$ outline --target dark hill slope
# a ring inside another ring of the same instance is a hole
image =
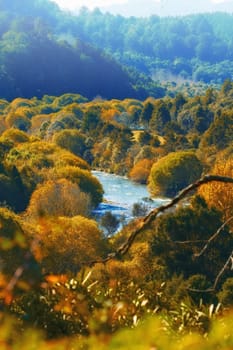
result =
[[[140,97],[133,87],[133,81],[120,65],[99,50],[87,44],[76,39],[70,44],[66,41],[58,40],[52,31],[53,25],[57,24],[62,15],[58,8],[47,1],[25,1],[20,2],[12,0],[8,2],[0,1],[0,8],[4,10],[0,12],[0,98],[12,99],[18,96],[29,98],[33,96],[41,97],[45,94],[54,95],[60,95],[68,92],[79,93],[89,98],[99,95],[106,98]]]

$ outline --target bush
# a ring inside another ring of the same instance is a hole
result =
[[[180,151],[178,152],[173,152],[162,158],[153,164],[150,174],[149,181],[149,188],[152,194],[156,196],[173,196],[179,192],[180,190],[198,179],[201,175],[203,168],[201,163],[193,151]]]
[[[47,273],[53,273],[57,274],[64,273],[76,273],[81,267],[86,265],[95,259],[99,259],[104,252],[104,245],[101,233],[95,221],[81,216],[76,216],[71,218],[65,217],[44,218],[44,220],[40,220],[37,227],[38,229],[38,237],[41,243],[42,248],[41,251],[41,262],[42,266]]]
[[[49,181],[38,186],[38,187],[33,193],[31,197],[30,203],[27,211],[29,215],[35,218],[46,216],[66,216],[71,217],[77,215],[81,215],[86,216],[89,214],[90,206],[90,198],[88,194],[81,192],[77,184],[75,184],[65,179],[61,179],[56,181]]]
[[[102,216],[101,221],[101,225],[107,230],[108,234],[108,235],[112,235],[116,230],[119,224],[119,220],[109,211],[108,211]]]
[[[231,277],[232,278],[228,278],[224,283],[221,290],[218,294],[219,301],[225,306],[232,306],[233,304],[233,278]]]
[[[86,149],[85,141],[85,137],[79,131],[75,130],[67,130],[67,129],[59,132],[54,135],[53,139],[55,143],[59,146],[68,150],[76,155],[81,156],[82,156]]]

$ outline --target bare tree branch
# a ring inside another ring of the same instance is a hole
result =
[[[212,287],[205,289],[200,289],[188,288],[189,291],[199,293],[206,293],[213,292],[215,291],[219,281],[221,277],[227,268],[229,264],[232,260],[233,255],[233,251],[232,249],[231,253],[227,259],[225,263],[219,272],[214,282]]]
[[[90,262],[89,266],[93,266],[97,263],[105,263],[113,259],[120,257],[124,255],[128,252],[136,238],[142,231],[149,227],[151,223],[155,220],[158,215],[173,207],[183,199],[191,192],[192,192],[198,188],[202,185],[211,182],[218,182],[229,183],[233,184],[233,178],[229,177],[214,175],[205,175],[194,183],[188,186],[182,190],[167,204],[154,209],[147,215],[142,219],[138,219],[135,223],[135,227],[132,231],[125,243],[122,244],[116,251],[109,254],[106,258]]]
[[[209,246],[212,241],[218,237],[218,236],[228,223],[233,220],[233,217],[231,217],[226,221],[225,221],[217,231],[211,236],[209,240],[208,239],[206,244],[200,252],[194,255],[197,259],[198,258],[203,255],[206,250]]]
[[[179,245],[194,244],[202,243],[206,243],[209,241],[207,240],[187,240],[185,241],[171,241],[171,243]]]
[[[216,278],[213,286],[213,290],[215,290],[220,278],[225,271],[230,262],[232,258],[233,253],[233,249],[232,251],[226,262],[220,271]]]
[[[226,183],[233,183],[233,178],[215,175],[206,175],[194,183],[188,186],[181,191],[167,204],[154,209],[146,216],[142,219],[136,227],[131,233],[126,242],[117,250],[117,254],[123,255],[127,253],[136,238],[144,229],[148,228],[152,221],[161,213],[169,209],[175,205],[188,195],[188,194],[202,185],[207,183],[216,181]]]

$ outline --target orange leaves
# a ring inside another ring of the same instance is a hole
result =
[[[16,294],[26,292],[39,283],[41,277],[39,268],[32,252],[33,242],[31,245],[26,230],[26,225],[23,227],[19,217],[7,209],[5,208],[0,208],[0,249],[1,263],[0,286],[0,297],[4,302],[6,304],[10,304]]]
[[[45,277],[45,279],[48,283],[52,284],[61,283],[65,283],[69,280],[68,279],[67,275],[61,274],[63,275],[49,275]]]
[[[231,184],[225,184],[218,182],[211,182],[211,183],[204,185],[199,189],[199,193],[204,197],[209,206],[212,206],[220,210],[224,215],[225,219],[230,218],[233,214],[233,190]],[[214,174],[225,176],[233,177],[233,157],[229,157],[228,159],[221,158],[217,161],[212,170],[211,173]]]
[[[146,159],[142,159],[136,163],[132,169],[129,174],[129,177],[134,181],[144,184],[146,184],[148,179],[153,162],[152,160]]]
[[[65,179],[61,179],[56,181],[49,181],[39,186],[32,194],[29,206],[27,210],[29,216],[36,218],[44,216],[69,216],[71,217],[79,214],[82,215],[88,215],[90,208],[90,200],[89,195],[82,192],[77,185]]]
[[[114,120],[115,117],[119,115],[119,111],[118,110],[114,108],[109,108],[111,109],[106,109],[102,110],[101,115],[102,119],[106,122],[110,122]]]
[[[56,274],[65,273],[69,271],[78,271],[82,265],[98,258],[102,254],[103,248],[103,244],[100,232],[95,221],[80,216],[76,216],[72,218],[67,217],[45,218],[39,221],[37,228],[38,232],[38,236],[40,240],[42,249],[42,260],[41,262],[46,272]]]

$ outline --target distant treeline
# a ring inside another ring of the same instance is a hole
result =
[[[184,17],[175,17],[161,18],[157,16],[152,16],[148,18],[134,18],[136,17],[125,18],[121,16],[114,16],[110,14],[103,14],[98,10],[91,12],[83,9],[77,18],[73,18],[73,23],[71,23],[67,32],[74,36],[78,35],[82,39],[91,43],[109,52],[124,65],[131,66],[141,72],[159,79],[164,77],[164,73],[169,73],[176,76],[197,81],[221,83],[227,78],[232,77],[233,71],[233,66],[231,62],[233,58],[233,15],[220,13],[192,15]]]
[[[193,15],[182,17],[161,18],[154,16],[147,18],[125,18],[119,15],[103,14],[99,10],[89,11],[84,8],[75,16],[60,10],[56,4],[47,0],[24,0],[19,3],[15,0],[8,2],[0,1],[0,96],[8,99],[12,99],[19,96],[29,98],[33,96],[41,97],[45,94],[58,95],[68,92],[79,93],[90,98],[100,95],[105,98],[120,98],[131,97],[143,100],[148,96],[161,97],[165,95],[166,89],[158,86],[158,81],[171,80],[176,82],[189,81],[220,84],[226,79],[232,77],[233,73],[233,15],[220,13]]]
[[[73,38],[72,43],[68,40],[63,39],[61,33],[65,33],[72,24],[73,17],[65,15],[53,3],[47,1],[22,1],[19,6],[18,1],[12,1],[6,4],[1,2],[0,19],[0,96],[9,99],[13,99],[19,96],[29,98],[34,96],[41,97],[45,94],[60,95],[67,92],[80,93],[89,98],[99,95],[105,98],[123,98],[127,97],[144,98],[149,95],[143,86],[138,86],[139,77],[130,75],[126,70],[109,55],[90,44],[85,40],[79,40],[78,34]],[[152,92],[159,96],[163,96],[163,89],[156,89],[155,85],[150,81],[155,88]]]

